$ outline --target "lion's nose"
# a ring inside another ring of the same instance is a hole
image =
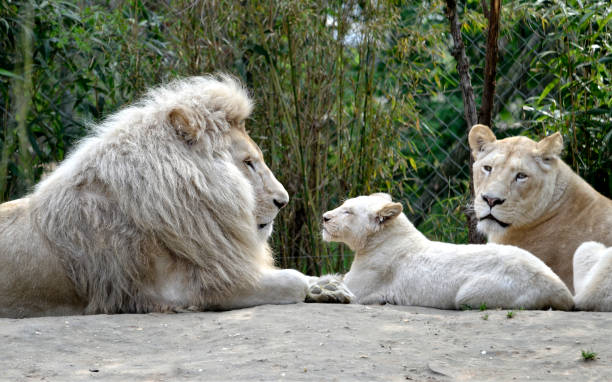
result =
[[[279,209],[281,209],[285,206],[286,206],[288,202],[285,200],[272,199],[275,206]]]
[[[494,206],[503,204],[505,201],[505,199],[501,199],[496,197],[494,197],[487,195],[482,195],[482,197],[492,209]]]
[[[325,213],[323,216],[323,221],[325,222],[329,222],[327,221],[331,220],[331,218],[329,214]]]

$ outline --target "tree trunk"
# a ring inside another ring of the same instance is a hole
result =
[[[489,24],[487,42],[485,68],[483,90],[481,105],[478,116],[478,123],[483,124],[487,126],[491,126],[492,114],[495,93],[496,79],[496,68],[498,57],[498,44],[499,26],[500,6],[501,0],[490,0],[490,10],[483,9],[488,16]]]
[[[478,122],[473,88],[469,71],[469,60],[465,52],[465,46],[461,34],[461,29],[457,14],[457,5],[456,0],[446,0],[446,15],[450,24],[450,29],[454,44],[452,54],[457,62],[457,69],[460,76],[460,81],[464,106],[464,117],[468,126],[468,130]],[[479,234],[476,228],[477,220],[471,207],[466,212],[466,216],[468,223],[468,239],[470,243],[484,243],[485,241],[483,236]],[[474,199],[473,174],[473,165],[474,159],[470,153],[470,180],[469,184],[471,201]]]

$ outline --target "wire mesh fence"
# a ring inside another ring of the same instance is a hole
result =
[[[463,212],[469,203],[469,153],[467,143],[468,128],[463,118],[463,108],[458,73],[452,67],[446,75],[443,86],[438,80],[435,87],[428,86],[418,93],[416,100],[418,106],[420,127],[404,132],[403,139],[408,142],[407,147],[418,158],[417,165],[410,169],[412,185],[404,195],[412,220],[432,238],[457,242],[467,242],[467,225]],[[514,2],[503,6],[502,32],[499,42],[499,52],[493,121],[493,127],[499,137],[524,134],[537,138],[558,130],[564,125],[570,127],[564,131],[568,135],[581,126],[571,126],[562,118],[543,119],[535,109],[543,94],[554,102],[562,96],[560,88],[569,84],[575,78],[567,78],[560,84],[550,63],[550,56],[563,56],[563,47],[571,43],[571,32],[560,31],[561,26],[542,21],[543,14],[524,4]],[[464,24],[463,35],[471,65],[472,82],[477,99],[481,95],[486,42],[486,31]],[[609,21],[610,7],[600,3],[598,10]],[[608,50],[595,55],[591,61],[595,62],[611,54]],[[595,24],[602,30],[607,30],[609,43],[610,24],[607,20],[604,24]],[[602,124],[604,133],[610,129],[610,113]],[[463,16],[466,23],[478,17],[473,14]],[[582,21],[588,20],[589,12],[585,10]],[[602,103],[609,105],[610,100],[604,98]],[[608,143],[610,134],[603,142]],[[601,192],[610,192],[604,187]],[[449,38],[448,51],[452,43]],[[583,62],[584,67],[591,64]]]

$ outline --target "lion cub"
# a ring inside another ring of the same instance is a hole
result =
[[[513,246],[492,244],[480,245],[459,245],[430,241],[416,229],[402,212],[402,204],[393,202],[388,194],[377,193],[347,200],[339,207],[324,214],[322,236],[325,241],[343,242],[356,252],[350,271],[345,276],[345,283],[355,296],[354,302],[365,304],[390,304],[426,306],[443,309],[458,309],[464,306],[479,306],[484,303],[489,307],[540,309],[551,307],[560,310],[570,310],[573,306],[572,295],[562,281],[540,260],[526,251]]]
[[[573,260],[574,283],[575,289],[575,301],[576,309],[581,310],[612,311],[612,247],[607,247],[601,243],[589,241],[579,246],[574,255]]]

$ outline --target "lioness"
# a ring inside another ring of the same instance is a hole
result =
[[[347,200],[339,207],[324,214],[322,235],[324,240],[345,243],[355,251],[355,258],[343,281],[355,295],[355,302],[363,304],[382,304],[415,305],[446,309],[458,309],[465,305],[510,308],[541,309],[550,307],[561,310],[570,310],[573,305],[572,295],[562,281],[540,260],[526,251],[513,246],[492,244],[480,245],[458,245],[430,241],[416,229],[402,212],[402,204],[393,202],[388,194],[377,193]]]
[[[478,229],[485,234],[490,242],[513,245],[526,249],[544,261],[573,291],[572,257],[579,245],[586,241],[598,241],[608,246],[612,245],[612,201],[597,192],[566,165],[559,157],[563,147],[562,135],[556,133],[537,142],[521,136],[498,140],[486,125],[474,125],[469,134],[469,142],[475,161],[473,167],[475,196],[474,203],[475,214],[478,219]]]
[[[76,314],[229,309],[269,303],[293,303],[305,300],[309,287],[319,280],[296,271],[275,269],[267,241],[276,215],[289,201],[288,194],[266,165],[261,152],[245,131],[244,122],[251,112],[252,102],[242,84],[228,76],[187,78],[149,91],[143,100],[118,112],[93,129],[91,136],[82,141],[70,156],[37,185],[33,193],[24,198],[0,205],[0,316],[11,317]],[[346,301],[350,294],[336,284],[332,299]],[[310,299],[329,300],[319,293]]]

